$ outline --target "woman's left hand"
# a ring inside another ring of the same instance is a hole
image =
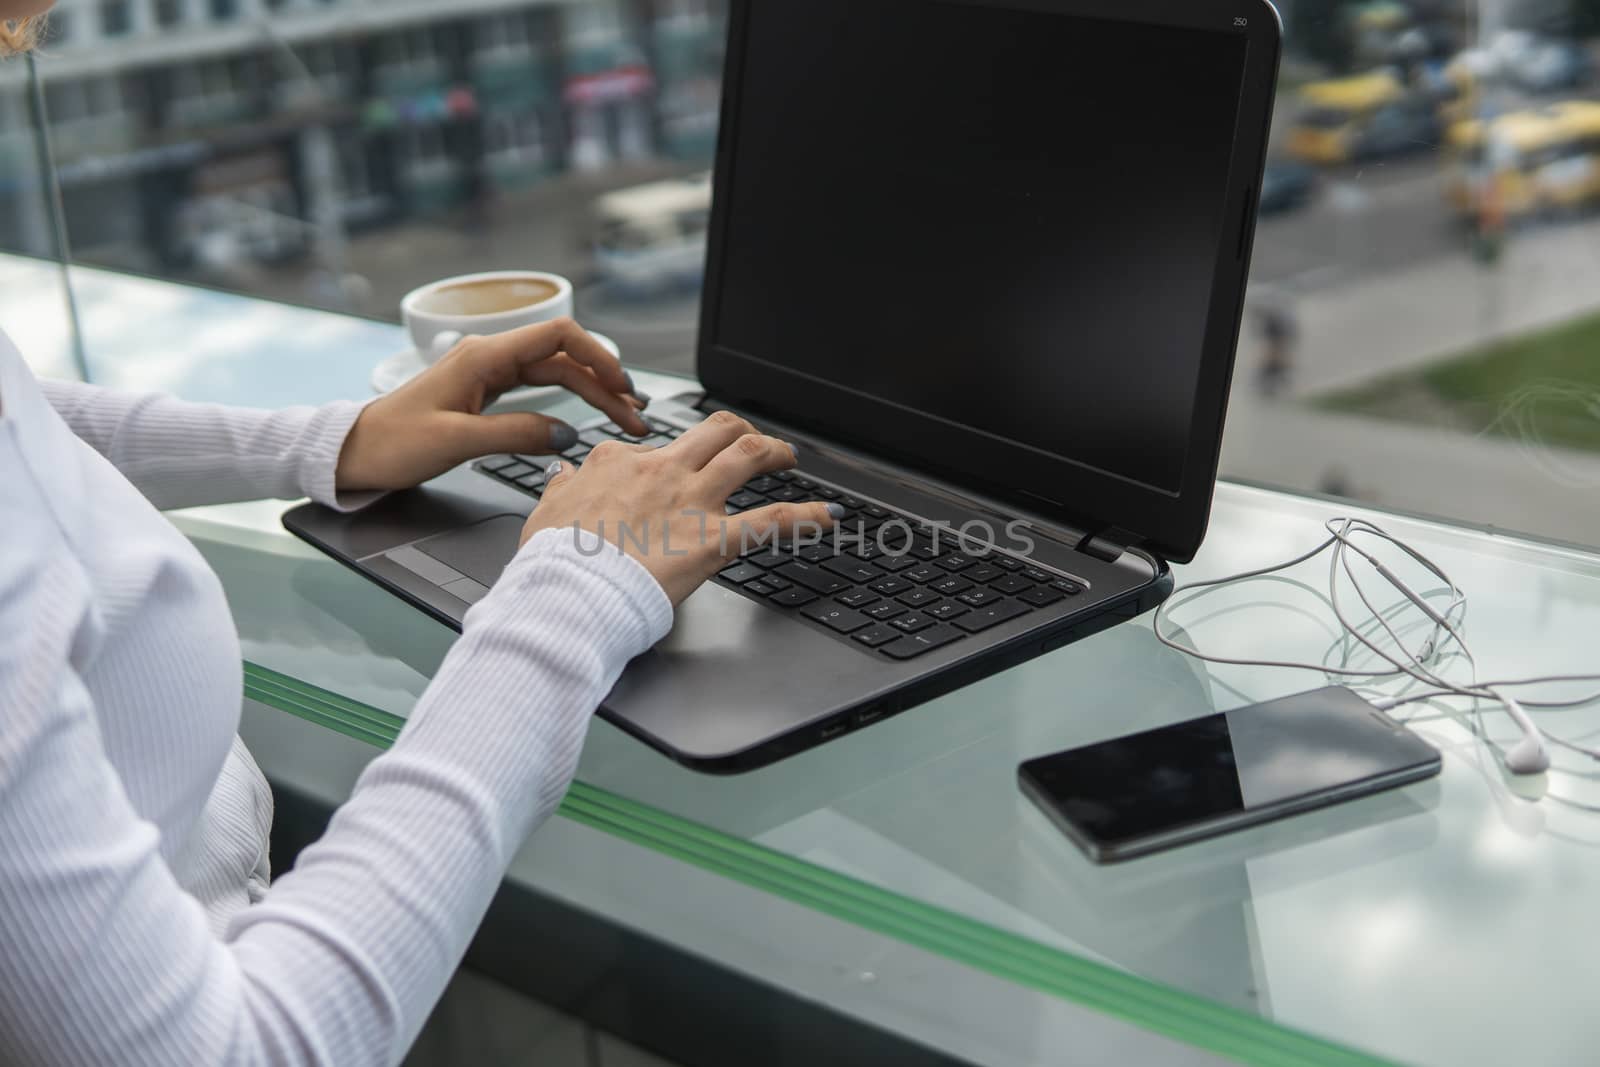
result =
[[[390,393],[367,405],[348,434],[337,464],[336,483],[340,490],[382,490],[412,487],[475,457],[499,453],[546,454],[564,451],[577,442],[573,427],[546,416],[521,411],[484,415],[482,410],[506,391],[523,386],[559,385],[580,397],[634,435],[650,432],[638,415],[649,399],[640,395],[614,355],[568,317],[487,336],[466,336],[433,366]]]

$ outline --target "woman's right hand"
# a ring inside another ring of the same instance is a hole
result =
[[[837,505],[814,502],[773,504],[732,516],[724,514],[725,500],[753,477],[795,466],[796,454],[788,443],[759,433],[749,422],[727,411],[716,412],[667,446],[651,449],[618,441],[601,443],[576,470],[565,463],[549,478],[541,500],[524,525],[522,542],[544,529],[590,530],[638,560],[655,577],[674,605],[680,603],[703,582],[747,549],[785,538],[817,537],[834,526]]]

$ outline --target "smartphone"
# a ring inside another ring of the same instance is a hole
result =
[[[1018,766],[1019,786],[1063,831],[1096,862],[1122,860],[1417,781],[1439,773],[1441,757],[1433,747],[1346,687],[1332,686],[1033,759]]]

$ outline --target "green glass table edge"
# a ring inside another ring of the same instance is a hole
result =
[[[574,783],[557,812],[564,817],[673,858],[1013,982],[1122,1019],[1157,1033],[1247,1064],[1340,1067],[1387,1064],[1384,1060],[1096,962],[1071,955],[939,908],[923,904],[754,843],[729,836],[579,781]],[[247,661],[243,664],[245,697],[381,749],[389,747],[405,723],[401,718]]]

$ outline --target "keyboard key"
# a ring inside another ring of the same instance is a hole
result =
[[[1025,576],[1035,582],[1048,582],[1052,580],[1054,576],[1036,567],[1026,566],[1020,572]]]
[[[801,609],[800,614],[819,622],[840,633],[850,633],[867,626],[870,620],[859,612],[840,605],[820,602]]]
[[[867,504],[862,507],[861,511],[869,517],[881,520],[886,520],[890,517],[890,513],[885,509],[877,505]]]
[[[947,575],[929,584],[929,588],[943,595],[952,596],[970,589],[973,584],[964,578],[956,575]]]
[[[771,491],[768,496],[775,501],[790,502],[808,499],[808,494],[790,484],[782,486]]]
[[[915,588],[896,597],[901,603],[910,607],[919,608],[935,602],[940,599],[938,594],[926,588]]]
[[[958,571],[972,565],[973,559],[969,556],[957,553],[951,553],[936,560],[938,565],[950,571]]]
[[[776,573],[781,577],[786,578],[816,593],[825,594],[832,594],[848,588],[852,583],[814,564],[802,561],[794,561],[777,568]]]
[[[954,625],[968,632],[975,633],[1007,621],[1025,613],[1031,609],[1015,600],[1002,600],[984,607],[978,608],[955,620]]]
[[[798,547],[794,552],[795,558],[809,563],[820,564],[827,560],[834,558],[837,554],[835,548],[831,543],[824,541],[819,541]]]
[[[863,609],[863,613],[874,619],[885,620],[896,617],[904,613],[904,606],[893,600],[886,600]]]
[[[727,504],[737,510],[746,510],[766,503],[766,498],[755,492],[746,490],[735,493],[727,499]]]
[[[501,468],[495,472],[495,476],[512,482],[517,478],[535,472],[535,468],[525,463],[518,462]]]
[[[1058,579],[1050,582],[1050,587],[1060,591],[1066,595],[1071,596],[1075,596],[1082,592],[1082,587],[1076,583],[1065,579]]]
[[[954,601],[944,600],[936,604],[923,608],[924,613],[943,622],[968,612],[969,608]]]
[[[879,567],[889,572],[901,572],[918,565],[920,561],[914,557],[905,555],[884,555],[872,561]]]
[[[987,562],[1006,571],[1017,571],[1022,568],[1022,564],[1018,561],[1004,556],[996,555],[988,558]]]
[[[579,464],[592,453],[592,448],[587,445],[579,444],[561,454],[561,458],[571,463]],[[556,457],[546,457],[545,466]]]
[[[916,612],[910,612],[888,620],[889,624],[904,632],[913,633],[931,626],[935,625],[935,621],[923,614]]]
[[[849,550],[851,555],[858,559],[864,560],[878,561],[886,555],[873,538],[857,538],[851,545]]]
[[[766,569],[772,569],[790,561],[794,558],[791,553],[774,547],[760,549],[744,557],[744,561]]]
[[[496,472],[519,461],[516,457],[505,455],[487,457],[479,463],[480,469],[490,472]]]
[[[1016,594],[1033,587],[1033,583],[1018,574],[1007,574],[990,584],[993,589],[1005,594]]]
[[[806,477],[798,476],[793,479],[792,484],[797,488],[807,492],[811,492],[817,488],[817,483]]]
[[[988,583],[1001,576],[1004,572],[990,563],[984,562],[976,565],[962,573],[965,578],[976,583]]]
[[[854,510],[859,509],[864,506],[864,501],[849,495],[843,495],[837,500],[848,509]]]
[[[760,596],[768,596],[779,590],[763,580],[758,580],[745,583],[741,588],[745,591]]]
[[[1037,607],[1042,607],[1065,599],[1065,594],[1048,586],[1036,586],[1032,589],[1019,595],[1019,599]]]
[[[794,584],[790,581],[775,574],[767,571],[760,580],[777,591],[789,588]]]
[[[878,601],[880,597],[868,589],[855,589],[834,598],[839,602],[853,608],[861,608]]]
[[[959,595],[957,599],[973,607],[979,607],[986,606],[1001,600],[1001,594],[991,589],[980,587],[976,587]]]
[[[872,625],[867,629],[859,631],[852,635],[852,639],[870,647],[876,647],[902,638],[902,632],[880,623]]]
[[[740,584],[762,577],[765,572],[760,568],[748,563],[741,562],[724,569],[719,573],[722,578],[735,584]]]
[[[541,470],[536,472],[526,475],[515,480],[516,484],[525,489],[531,489],[539,486],[543,484],[545,476]]]
[[[902,660],[909,659],[948,644],[964,636],[960,631],[951,626],[940,625],[920,633],[906,636],[882,646],[881,651],[893,658]]]
[[[787,470],[772,472],[771,476],[777,480],[787,482],[792,480],[797,476],[791,471]]]
[[[910,546],[909,554],[923,560],[933,560],[944,554],[943,549],[935,546],[932,542],[919,539]]]
[[[578,438],[579,442],[593,448],[604,442],[614,440],[614,438],[599,428],[591,428],[581,432]]]
[[[923,585],[944,578],[947,572],[928,564],[921,563],[902,573],[904,577]]]
[[[818,486],[812,493],[817,497],[826,500],[837,500],[841,494],[838,491],[826,486]]]
[[[822,565],[829,570],[856,583],[867,583],[882,577],[885,573],[878,568],[847,555],[841,555],[826,560]]]
[[[767,475],[762,475],[746,483],[744,487],[747,491],[758,493],[766,493],[777,489],[782,483]]]
[[[642,445],[653,449],[661,447],[671,443],[671,438],[661,434],[654,434],[637,442]]]
[[[816,599],[815,594],[796,586],[779,592],[768,598],[768,602],[790,607],[797,607],[807,604]]]
[[[914,587],[912,583],[898,576],[890,575],[871,585],[872,590],[886,596],[895,596]]]

